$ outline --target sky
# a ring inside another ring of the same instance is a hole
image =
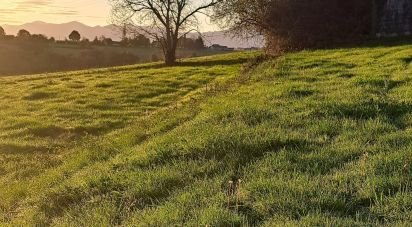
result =
[[[110,5],[108,0],[0,0],[0,24],[5,24],[18,25],[35,21],[42,21],[50,23],[63,23],[73,21],[77,21],[90,26],[102,25],[102,26],[110,24]],[[217,30],[217,27],[209,23],[208,19],[204,18],[200,18],[201,26],[201,31],[212,31]]]

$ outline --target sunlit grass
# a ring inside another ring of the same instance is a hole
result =
[[[149,122],[153,115],[160,121],[158,113],[169,113],[183,103],[193,102],[199,95],[203,95],[207,85],[230,79],[236,76],[242,63],[249,58],[250,54],[237,53],[226,55],[188,60],[176,67],[166,69],[160,63],[67,73],[0,78],[1,93],[0,98],[0,151],[0,208],[6,213],[5,219],[31,193],[37,193],[37,189],[41,190],[47,186],[46,184],[61,178],[53,179],[56,168],[65,169],[60,171],[73,172],[85,165],[89,165],[93,156],[99,160],[115,154],[117,151],[109,145],[103,148],[95,143],[113,144],[105,139],[114,133],[120,134],[124,128],[132,128],[139,131],[135,138],[126,139],[133,144],[141,142],[152,133],[158,133],[176,124],[171,118],[179,119],[179,113],[163,122]],[[90,152],[83,153],[89,148],[94,149],[95,155]],[[190,113],[180,118],[186,118]]]
[[[58,163],[34,177],[27,189],[21,185],[0,194],[10,202],[2,204],[6,223],[69,226],[255,226],[347,226],[406,225],[412,221],[411,162],[412,129],[411,45],[393,47],[373,47],[300,52],[289,54],[260,64],[247,74],[234,80],[240,68],[240,62],[231,60],[238,55],[225,56],[227,62],[238,62],[219,67],[212,57],[203,65],[188,63],[183,68],[134,69],[135,74],[155,70],[150,78],[161,79],[160,72],[172,73],[183,69],[192,70],[187,75],[189,85],[199,75],[218,74],[219,86],[208,84],[208,90],[215,95],[190,96],[189,101],[180,105],[173,104],[188,95],[183,92],[166,104],[174,107],[143,118],[121,118],[127,125],[110,126],[119,129],[79,147],[60,138],[55,140],[46,139],[38,135],[67,130],[68,126],[61,124],[53,124],[56,128],[35,127],[36,143],[29,141],[23,126],[15,127],[21,134],[11,132],[3,134],[11,139],[20,138],[29,145],[53,142],[57,145],[70,144],[76,148],[60,159]],[[41,98],[54,102],[58,94],[49,88],[20,96],[23,102],[50,105]],[[118,105],[129,105],[133,99],[123,99],[119,102],[104,103],[95,89],[82,88],[86,100],[99,100],[101,108],[112,105],[118,111]],[[138,92],[129,94],[151,100],[153,90],[162,95],[180,91],[169,91],[169,87],[156,84],[142,95]],[[103,126],[115,117],[103,114],[106,110],[102,109],[92,123]],[[107,89],[114,83],[110,78],[99,82],[99,88]],[[73,123],[88,127],[85,118],[73,116]],[[3,179],[16,179],[11,170]],[[29,152],[24,155],[23,163],[34,156]],[[48,107],[51,117],[60,112]],[[11,108],[13,99],[5,99]],[[50,157],[60,157],[50,152]],[[128,116],[126,110],[120,114]],[[12,198],[19,198],[14,204]],[[128,81],[127,77],[119,81]],[[28,86],[23,84],[21,90]]]

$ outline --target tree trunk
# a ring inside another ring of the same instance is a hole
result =
[[[169,48],[171,49],[167,49],[165,55],[165,64],[169,66],[175,65],[176,61],[176,53],[175,55],[176,51],[172,49],[174,48]]]
[[[178,38],[173,36],[174,37],[170,37],[171,39],[168,43],[165,53],[165,64],[169,66],[175,65],[176,63],[176,53]]]

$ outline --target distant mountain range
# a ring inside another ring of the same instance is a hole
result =
[[[116,40],[121,40],[121,29],[115,25],[99,26],[89,26],[76,21],[60,24],[56,24],[39,21],[28,23],[21,25],[1,25],[8,34],[16,35],[19,30],[24,29],[28,30],[31,34],[43,34],[49,37],[53,37],[58,40],[63,40],[69,35],[71,31],[75,30],[79,31],[82,36],[91,40],[97,37],[104,36]],[[223,31],[217,31],[215,32],[207,32],[203,34],[206,45],[218,44],[230,47],[236,48],[263,47],[263,40],[261,39],[250,40],[246,41],[238,38],[234,38],[230,35]],[[195,36],[193,34],[189,36]]]

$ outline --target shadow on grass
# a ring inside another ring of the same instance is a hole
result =
[[[362,40],[350,41],[339,41],[328,45],[312,47],[305,48],[305,50],[332,50],[339,49],[362,48],[368,48],[387,47],[404,46],[408,45],[412,45],[412,36],[405,36],[401,37],[381,38],[372,37],[366,38]],[[298,51],[290,51],[293,52],[298,52],[301,50],[296,50]]]
[[[247,58],[227,59],[217,60],[210,58],[200,62],[200,59],[196,59],[196,61],[191,60],[179,59],[175,65],[167,65],[162,62],[157,62],[148,64],[140,65],[125,66],[121,67],[105,68],[92,70],[89,74],[108,71],[112,73],[126,71],[142,70],[153,69],[159,69],[179,67],[202,67],[209,66],[207,67],[220,66],[229,66],[242,64],[246,63],[249,59]]]
[[[386,119],[388,123],[389,123],[400,129],[403,129],[407,126],[403,120],[404,116],[412,112],[412,106],[406,103],[388,102],[372,100],[368,102],[364,102],[349,104],[339,104],[322,107],[322,111],[318,112],[320,115],[337,117],[343,119],[353,119],[362,120],[375,119],[382,116],[382,119]]]
[[[33,101],[39,100],[48,99],[55,97],[56,94],[55,93],[45,92],[34,92],[29,95],[23,98],[24,100]]]
[[[178,66],[189,67],[208,66],[212,67],[213,66],[227,66],[243,64],[243,63],[247,62],[248,59],[246,58],[238,58],[236,59],[224,59],[220,60],[210,59],[203,61],[187,61],[179,62],[175,65]]]
[[[367,48],[386,47],[403,46],[408,45],[412,45],[412,36],[404,36],[402,37],[380,38],[370,38],[358,41],[348,41],[334,44],[333,46],[323,47],[325,48],[318,48],[320,49],[329,50],[345,48]]]
[[[361,43],[360,44],[361,47],[368,47],[372,48],[379,47],[387,47],[398,46],[411,45],[412,43],[412,37],[410,36],[406,36],[408,37],[403,37],[383,38],[376,38],[370,39]]]
[[[27,145],[7,144],[0,144],[0,153],[11,155],[25,155],[35,153],[37,152],[42,153],[46,152],[50,149],[49,148],[42,146],[33,146]]]
[[[54,139],[56,139],[68,133],[68,130],[64,128],[52,125],[49,125],[51,126],[35,128],[30,130],[30,132],[34,135],[38,137],[46,138],[46,137]]]

